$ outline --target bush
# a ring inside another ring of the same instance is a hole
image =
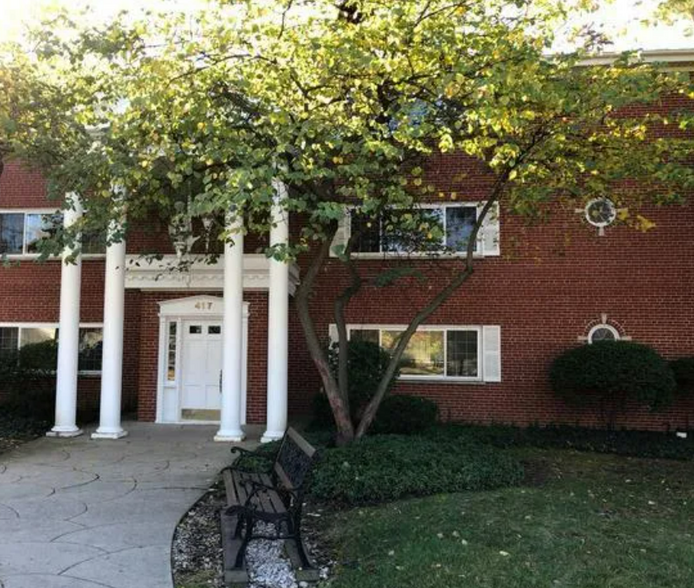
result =
[[[684,357],[669,362],[669,365],[674,375],[678,391],[682,393],[689,393],[694,392],[694,357]]]
[[[352,422],[356,425],[361,418],[364,408],[373,397],[384,374],[390,360],[390,354],[376,343],[354,339],[348,342],[348,363],[349,377],[348,392]],[[334,426],[333,414],[326,394],[322,392],[314,397],[313,405],[314,417],[313,428],[330,428]],[[333,375],[337,378],[339,346],[335,344],[329,348],[328,357]],[[399,374],[397,370],[390,383],[389,391]]]
[[[0,359],[0,389],[4,394],[3,410],[8,411],[19,417],[36,419],[42,421],[50,421],[54,418],[55,402],[55,372],[57,364],[57,341],[46,341],[23,346],[18,352],[5,352]]]
[[[505,425],[496,425],[486,426],[478,425],[444,424],[426,432],[429,438],[450,442],[489,444],[499,448],[528,447],[566,449],[647,458],[660,458],[682,460],[694,460],[694,434],[690,433],[687,439],[681,439],[670,433],[646,431],[608,430],[566,426],[533,426],[525,428]]]
[[[368,504],[439,493],[491,489],[519,484],[523,478],[523,469],[519,462],[497,449],[473,443],[463,443],[451,441],[438,441],[421,436],[410,437],[393,435],[383,435],[364,439],[346,446],[324,450],[314,472],[310,493],[315,499],[339,502],[348,505]]]
[[[379,407],[376,417],[369,432],[376,434],[416,434],[434,426],[437,422],[438,412],[438,407],[435,402],[421,397],[405,395],[393,395],[385,398]]]
[[[570,349],[555,359],[550,369],[550,380],[555,393],[568,402],[575,405],[585,405],[597,401],[610,413],[610,424],[612,424],[617,410],[623,410],[626,401],[632,400],[646,405],[654,411],[671,403],[676,387],[674,376],[666,361],[650,347],[638,343],[619,341],[605,341]]]

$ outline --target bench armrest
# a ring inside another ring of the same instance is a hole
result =
[[[242,483],[246,486],[250,485],[252,489],[249,493],[248,497],[243,507],[252,507],[251,500],[260,492],[264,490],[273,491],[277,492],[279,490],[276,487],[258,482],[254,480],[246,480]],[[281,491],[291,495],[293,498],[297,498],[297,494],[292,490],[286,489],[282,489]]]

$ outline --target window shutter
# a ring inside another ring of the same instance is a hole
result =
[[[330,324],[329,327],[329,342],[330,344],[337,343],[338,341],[338,333],[336,324]]]
[[[501,345],[500,330],[500,326],[483,326],[482,338],[483,356],[483,379],[487,382],[501,382],[501,370],[500,349]]]
[[[480,237],[481,245],[480,250],[484,256],[500,256],[500,250],[499,237],[500,232],[499,215],[499,207],[497,202],[491,208],[485,218],[480,231],[481,235]],[[480,214],[485,203],[481,203],[478,207],[478,214]]]
[[[348,211],[346,211],[342,218],[338,222],[338,228],[330,248],[330,257],[339,257],[335,252],[335,248],[343,248],[346,246],[349,239],[350,231],[350,216]]]

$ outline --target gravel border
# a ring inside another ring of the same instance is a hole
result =
[[[222,480],[216,482],[184,516],[175,531],[172,548],[172,569],[176,588],[224,588],[221,533],[220,524],[220,511],[226,504]],[[305,588],[309,584],[305,582],[297,582],[282,541],[254,540],[249,545],[247,551],[247,567],[250,579],[248,588]],[[317,548],[321,541],[315,527],[315,521],[320,520],[321,514],[308,507],[304,520],[304,531],[307,547],[320,569],[321,578],[326,579],[329,575],[331,564],[327,555]],[[261,529],[259,524],[256,530],[272,534],[273,526]]]

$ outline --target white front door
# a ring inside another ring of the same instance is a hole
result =
[[[221,404],[222,346],[222,320],[185,320],[182,325],[181,408],[181,420],[219,421]]]

